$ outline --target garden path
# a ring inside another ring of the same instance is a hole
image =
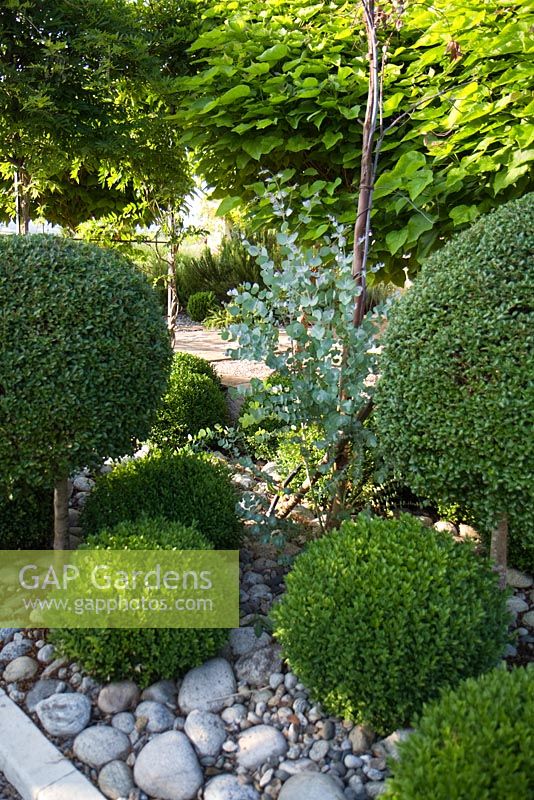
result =
[[[226,355],[228,349],[235,347],[235,343],[228,343],[223,341],[218,330],[212,330],[204,328],[200,325],[194,325],[190,327],[176,327],[174,349],[180,352],[187,352],[208,360],[216,370],[224,386],[236,386],[249,383],[252,377],[263,378],[270,374],[271,370],[263,362],[235,360]],[[283,331],[280,335],[280,347],[288,347],[289,339]]]

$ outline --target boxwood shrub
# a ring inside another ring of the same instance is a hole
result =
[[[235,511],[238,497],[225,464],[213,462],[204,456],[182,453],[156,452],[148,457],[123,462],[109,473],[98,478],[83,510],[80,521],[86,533],[92,535],[126,520],[135,520],[142,516],[161,516],[168,520],[175,520],[187,525],[196,525],[201,533],[219,549],[234,549],[240,546],[243,531]]]
[[[191,668],[199,665],[217,653],[226,641],[226,631],[219,629],[142,629],[59,629],[52,632],[51,638],[60,653],[77,662],[94,677],[103,681],[131,678],[143,687],[158,679],[174,679]],[[98,535],[88,537],[84,548],[105,550],[212,549],[213,545],[194,528],[159,518],[141,518],[133,522],[123,522],[112,528],[102,530]]]
[[[500,207],[451,240],[427,261],[412,288],[393,306],[385,338],[380,379],[375,397],[378,435],[385,459],[414,492],[443,504],[467,509],[476,520],[476,527],[488,533],[505,512],[509,520],[509,561],[527,571],[534,568],[534,440],[532,433],[532,408],[534,404],[534,326],[532,322],[532,287],[534,283],[534,193]]]
[[[136,440],[147,437],[166,383],[172,355],[169,339],[155,293],[144,276],[121,254],[86,243],[49,235],[0,236],[0,306],[1,310],[0,393],[0,486],[12,487],[23,481],[50,487],[77,468],[99,465],[104,458],[118,458],[134,451]]]
[[[468,679],[455,690],[446,691],[439,700],[426,706],[417,724],[417,731],[399,746],[400,760],[391,764],[393,774],[384,797],[388,800],[527,800],[534,797],[534,669],[516,668],[510,672],[495,670],[476,679]]]
[[[227,409],[226,402],[219,379],[209,362],[189,354],[175,354],[167,392],[163,397],[149,439],[161,448],[178,449],[188,442],[188,435],[194,435],[202,429],[225,423],[227,419]]]
[[[218,306],[216,295],[211,291],[206,292],[198,292],[191,295],[187,303],[187,312],[189,316],[193,321],[202,322],[209,312]]]
[[[426,529],[410,514],[391,520],[360,515],[355,522],[347,522],[336,532],[310,544],[298,558],[287,580],[287,592],[273,612],[276,634],[293,671],[330,712],[387,733],[410,722],[425,702],[437,696],[442,687],[457,685],[465,677],[477,675],[495,666],[504,651],[508,618],[505,593],[498,589],[498,577],[487,562],[476,556],[470,545],[456,543],[449,535]]]
[[[7,491],[0,492],[0,549],[19,549],[23,550],[36,549],[47,549],[52,547],[54,523],[53,490],[39,487],[23,487],[19,485],[8,494]]]

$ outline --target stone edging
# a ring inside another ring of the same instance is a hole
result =
[[[41,732],[26,714],[0,689],[0,770],[25,800],[104,800],[103,796]]]

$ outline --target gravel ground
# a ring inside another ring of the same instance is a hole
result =
[[[21,796],[18,793],[7,781],[4,775],[0,771],[0,800],[22,800]]]

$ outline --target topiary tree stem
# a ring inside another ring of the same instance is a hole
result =
[[[508,519],[506,514],[504,514],[496,528],[492,532],[490,548],[490,557],[495,563],[497,569],[501,576],[501,584],[504,589],[506,582],[507,554],[508,544]]]
[[[56,481],[54,489],[54,550],[65,550],[68,539],[68,527],[69,519],[68,515],[69,481],[67,475]]]

